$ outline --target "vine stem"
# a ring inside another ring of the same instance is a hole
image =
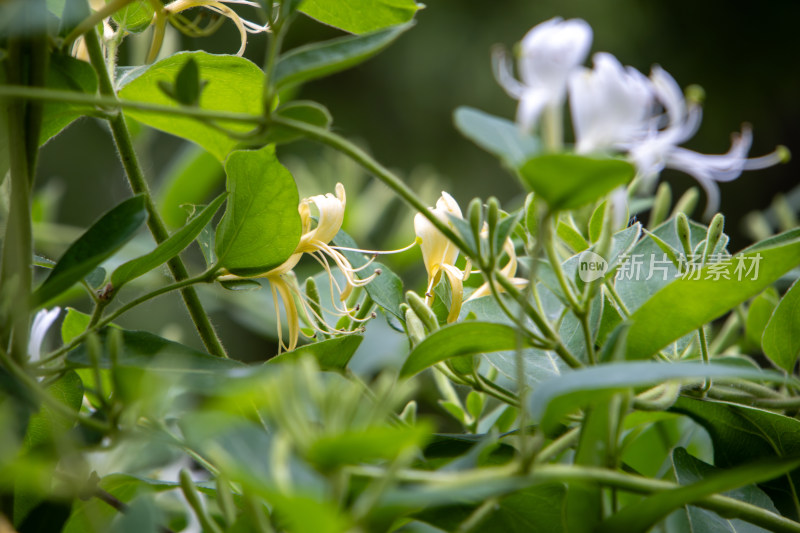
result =
[[[197,276],[178,281],[145,294],[135,299],[120,307],[101,320],[97,321],[62,347],[49,354],[41,360],[41,363],[46,363],[55,359],[63,355],[79,345],[88,335],[101,329],[126,312],[135,307],[149,300],[166,293],[176,290],[184,290],[185,288],[198,283],[206,283],[212,281],[216,276],[219,270],[215,267],[212,268]]]
[[[463,238],[457,234],[443,221],[434,215],[431,211],[402,180],[353,143],[334,133],[310,124],[283,117],[274,116],[269,119],[272,125],[279,125],[298,132],[342,152],[379,179],[395,192],[412,207],[430,221],[432,225],[457,247],[461,250],[464,255],[477,262],[479,258],[476,257]]]
[[[541,484],[572,482],[587,483],[611,487],[638,494],[651,494],[678,489],[683,486],[673,482],[639,476],[604,468],[559,464],[543,464],[537,466],[530,475],[517,477],[521,486],[531,486]],[[699,499],[692,504],[715,512],[727,518],[738,518],[777,533],[800,533],[800,523],[794,521],[760,507],[724,495],[711,495]],[[514,464],[497,467],[490,467],[468,472],[447,472],[419,470],[402,470],[395,473],[399,481],[445,484],[460,486],[501,479],[509,480],[514,474]],[[350,467],[349,471],[356,475],[364,477],[379,477],[385,474],[383,468],[363,465]]]
[[[27,87],[16,85],[5,85],[0,87],[0,97],[10,97],[38,101],[48,101],[87,105],[108,109],[131,109],[159,114],[175,115],[206,120],[212,120],[261,125],[265,124],[266,120],[263,116],[243,113],[209,110],[191,106],[171,106],[121,99],[112,96],[94,95],[79,92],[37,87]]]
[[[147,224],[156,242],[160,244],[170,236],[156,207],[134,149],[130,133],[123,114],[118,114],[108,119],[117,148],[131,188],[135,194],[143,194],[148,215]],[[226,352],[193,286],[187,285],[181,289],[181,295],[205,347],[211,354],[221,357],[227,357]],[[108,96],[116,97],[96,30],[92,29],[84,35],[91,62],[97,73],[101,93]],[[182,259],[177,255],[168,261],[167,265],[175,280],[179,282],[190,278]]]

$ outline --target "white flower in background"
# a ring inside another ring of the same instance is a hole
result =
[[[606,53],[598,53],[593,56],[594,69],[583,68],[573,73],[569,81],[569,92],[572,120],[576,138],[576,152],[582,154],[618,148],[620,143],[632,141],[645,135],[653,112],[654,100],[654,92],[651,81],[637,70],[631,67],[623,67],[613,55]]]
[[[514,78],[510,60],[504,50],[496,49],[493,53],[493,59],[495,74],[499,83],[512,98],[519,100],[516,120],[522,130],[528,132],[533,128],[545,108],[562,106],[565,99],[568,79],[574,70],[583,63],[588,53],[592,39],[592,31],[588,23],[580,19],[564,20],[558,17],[535,26],[522,39],[518,67],[520,81]]]
[[[468,274],[469,266],[464,273],[454,265],[459,255],[459,249],[448,239],[422,214],[416,213],[414,220],[415,232],[419,241],[424,263],[428,276],[428,282],[426,290],[426,303],[430,306],[433,301],[433,289],[441,278],[442,272],[447,276],[451,286],[451,305],[449,314],[447,319],[448,323],[455,321],[459,316],[463,295],[463,281]],[[440,220],[454,229],[450,216],[462,218],[462,213],[455,199],[446,192],[442,193],[434,208],[428,208]]]
[[[701,154],[678,146],[693,137],[700,125],[702,113],[698,104],[694,102],[687,103],[681,90],[674,78],[661,68],[657,66],[652,69],[650,80],[658,102],[663,106],[665,115],[655,116],[650,120],[647,133],[642,139],[634,141],[626,146],[629,156],[637,166],[638,170],[646,185],[651,185],[663,169],[670,168],[684,172],[694,177],[707,193],[707,205],[703,217],[708,218],[719,208],[719,191],[717,183],[731,181],[739,177],[744,170],[762,169],[780,163],[784,157],[783,151],[779,149],[765,156],[749,159],[747,157],[752,141],[752,133],[748,126],[743,127],[741,133],[733,135],[731,147],[727,153],[717,155]]]
[[[60,312],[60,307],[55,307],[50,310],[42,309],[35,316],[32,324],[28,347],[29,362],[38,362],[41,358],[41,350],[46,333],[58,317]]]

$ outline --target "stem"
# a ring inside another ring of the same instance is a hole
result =
[[[563,434],[541,450],[537,455],[535,462],[537,463],[544,463],[550,459],[556,457],[577,443],[580,433],[581,426],[576,426]]]
[[[118,99],[112,96],[94,95],[72,91],[34,87],[28,87],[12,84],[0,86],[0,97],[11,97],[36,101],[51,101],[85,105],[111,109],[132,109],[160,114],[175,115],[201,119],[214,120],[261,125],[266,123],[265,117],[251,114],[210,110],[189,106],[172,106]]]
[[[709,364],[709,353],[707,340],[704,328],[702,325],[698,330],[698,334],[701,354],[702,360],[704,364]],[[711,388],[712,384],[711,379],[706,379],[702,388],[702,390],[705,394]]]
[[[555,244],[554,233],[555,229],[552,224],[552,216],[548,214],[543,223],[547,226],[543,231],[542,239],[544,242],[544,247],[548,258],[562,290],[571,308],[578,314],[583,309],[577,300],[566,278],[561,265],[561,261],[555,248]]]
[[[584,340],[588,356],[589,365],[593,365],[597,364],[594,342],[589,321],[589,314],[587,309],[584,312],[580,313],[579,318],[584,336]]]
[[[46,363],[68,352],[77,346],[89,335],[94,332],[98,331],[129,310],[149,300],[166,293],[175,290],[181,290],[193,284],[211,282],[216,277],[218,270],[213,266],[210,270],[192,278],[188,278],[162,287],[151,292],[143,295],[127,303],[93,325],[77,336],[69,343],[65,345],[43,358],[39,363]]]
[[[121,9],[135,0],[111,0],[98,11],[94,12],[82,21],[66,36],[62,45],[62,49],[66,48],[80,36],[92,29],[106,18],[112,15],[117,11]]]
[[[450,228],[448,224],[437,218],[405,183],[364,151],[349,141],[332,132],[307,123],[273,115],[269,120],[274,125],[280,125],[303,134],[343,153],[374,175],[400,196],[412,207],[430,221],[432,225],[457,247],[468,257],[478,264],[479,258],[475,256],[463,239]]]
[[[545,108],[543,115],[543,128],[542,135],[545,142],[546,149],[551,152],[560,152],[563,148],[563,126],[562,105],[556,106],[549,106]]]
[[[134,149],[132,140],[124,116],[120,114],[109,119],[109,121],[114,139],[131,188],[135,194],[143,193],[148,213],[148,226],[156,242],[160,244],[170,236],[156,207]],[[194,288],[188,285],[181,289],[181,295],[198,332],[207,350],[212,354],[221,357],[228,357]],[[87,32],[84,37],[92,64],[97,72],[100,90],[104,95],[116,97],[107,69],[96,31]],[[182,259],[177,255],[168,261],[167,265],[175,280],[179,282],[190,278]]]

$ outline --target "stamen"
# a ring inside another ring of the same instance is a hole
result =
[[[404,252],[409,250],[422,243],[422,239],[418,236],[412,243],[399,249],[382,251],[380,250],[368,250],[332,245],[328,245],[331,249],[343,251],[359,252],[366,255],[370,254],[375,255],[386,255]]]

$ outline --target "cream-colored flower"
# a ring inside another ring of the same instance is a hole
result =
[[[283,343],[283,332],[279,321],[278,330],[279,349],[289,351],[294,350],[297,346],[300,333],[300,313],[315,318],[308,322],[312,328],[325,334],[348,333],[326,325],[324,318],[318,314],[300,289],[292,271],[304,254],[308,254],[320,263],[328,275],[333,309],[328,310],[332,315],[349,316],[351,320],[359,320],[354,315],[355,309],[349,309],[344,302],[355,287],[365,286],[380,274],[380,270],[362,279],[356,278],[356,273],[365,267],[354,268],[338,247],[329,245],[342,226],[346,204],[345,190],[341,183],[337,183],[334,194],[316,195],[302,200],[298,208],[302,224],[302,235],[294,252],[285,262],[271,270],[253,277],[266,278],[270,284],[277,317],[281,301],[286,312],[289,329],[288,343]],[[337,281],[328,261],[332,261],[344,277],[344,287]],[[318,210],[318,219],[314,225],[311,210],[312,206]],[[220,280],[243,279],[236,275],[226,274]],[[335,302],[337,294],[339,303]]]
[[[241,43],[236,55],[242,55],[246,47],[248,33],[258,33],[270,31],[268,24],[260,25],[243,18],[225,4],[239,4],[256,7],[260,7],[258,3],[248,0],[175,0],[156,12],[153,18],[154,31],[150,51],[148,55],[148,63],[155,60],[163,42],[167,22],[170,22],[183,32],[196,36],[204,34],[192,24],[186,25],[178,15],[182,12],[195,7],[204,7],[231,20],[236,26],[239,32]]]
[[[451,305],[449,314],[447,319],[448,323],[453,322],[458,318],[463,298],[463,281],[469,274],[469,266],[463,272],[455,266],[459,253],[458,248],[437,229],[426,217],[419,213],[414,218],[415,232],[421,248],[424,263],[428,276],[428,282],[426,292],[426,304],[431,305],[433,301],[433,289],[441,278],[442,272],[447,276],[451,286]],[[462,218],[462,213],[456,201],[447,192],[443,192],[435,207],[429,209],[439,219],[454,229],[450,216]]]

